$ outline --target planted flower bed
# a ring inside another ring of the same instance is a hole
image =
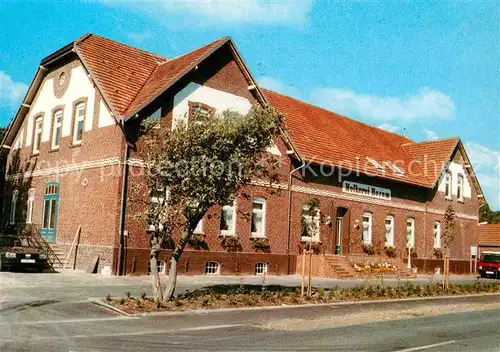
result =
[[[408,282],[404,284],[395,286],[381,285],[363,285],[347,288],[314,289],[311,297],[301,297],[299,288],[276,286],[238,285],[219,285],[184,293],[173,300],[166,303],[155,303],[152,298],[148,298],[145,294],[138,298],[134,298],[129,295],[123,298],[106,297],[105,302],[128,313],[133,313],[164,311],[182,311],[204,309],[254,307],[257,306],[273,306],[307,304],[332,303],[344,301],[351,301],[416,297],[425,297],[445,295],[459,295],[477,293],[491,293],[500,292],[500,282],[477,282],[472,284],[450,285],[448,290],[443,289],[441,284],[433,283],[421,286]]]
[[[358,264],[354,263],[353,266],[354,270],[359,273],[394,273],[398,271],[397,266],[391,263],[372,263]]]

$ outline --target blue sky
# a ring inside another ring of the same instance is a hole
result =
[[[79,2],[0,2],[2,40],[0,44],[0,124],[8,124],[35,72],[40,59],[85,33],[92,32],[169,57],[177,56],[222,36],[232,36],[250,69],[261,85],[383,128],[407,135],[416,141],[455,136],[462,138],[490,205],[500,209],[500,108],[499,5],[496,1],[464,2],[441,1],[425,2],[380,1],[376,2],[294,1],[288,2],[249,0],[243,2],[191,1],[140,2],[103,0]]]

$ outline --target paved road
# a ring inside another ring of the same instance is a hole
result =
[[[239,311],[235,313],[209,313],[201,315],[152,316],[137,318],[114,316],[107,312],[94,312],[94,318],[31,320],[13,324],[7,321],[0,322],[0,351],[131,351],[197,350],[248,351],[377,351],[498,351],[500,347],[500,312],[496,310],[474,311],[356,325],[345,327],[339,326],[301,331],[268,330],[265,323],[269,320],[301,316],[310,319],[320,316],[345,314],[353,310],[350,305],[326,308],[318,307],[292,308],[269,311]],[[381,305],[367,304],[355,306],[357,310],[379,310]],[[491,296],[483,300],[499,299]],[[393,308],[402,303],[393,303]],[[41,307],[31,307],[36,310]]]

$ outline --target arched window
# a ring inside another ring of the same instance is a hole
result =
[[[385,221],[385,234],[386,232],[385,241],[385,245],[388,246],[394,246],[394,216],[390,215],[387,215]]]
[[[445,176],[445,197],[449,199],[451,199],[452,195],[452,174],[450,170],[447,170]]]
[[[79,103],[75,108],[75,112],[73,130],[73,145],[77,145],[81,144],[83,131],[84,129],[84,124],[86,108],[86,104],[84,103]]]
[[[64,110],[60,109],[54,112],[53,120],[51,147],[54,150],[59,148],[62,130],[63,111]]]
[[[463,194],[464,180],[464,176],[462,175],[458,175],[457,182],[457,198],[458,200],[463,201]]]
[[[33,221],[34,202],[35,198],[35,190],[34,188],[30,188],[28,192],[27,206],[26,213],[26,222],[27,224],[31,224]]]
[[[253,237],[266,237],[266,198],[257,197],[252,199],[252,214],[251,229],[251,233]]]
[[[364,212],[362,218],[362,239],[364,244],[371,244],[372,242],[372,214],[369,212]]]
[[[11,203],[10,216],[10,224],[15,224],[16,222],[16,218],[17,204],[18,200],[19,192],[16,188],[12,193]]]
[[[415,244],[415,222],[414,218],[411,218],[411,217],[407,219],[406,227],[407,239],[407,248],[413,248]]]
[[[438,221],[434,223],[433,235],[434,239],[434,248],[441,248],[441,230],[440,221],[439,223]]]

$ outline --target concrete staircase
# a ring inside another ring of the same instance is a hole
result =
[[[58,246],[57,243],[47,243],[50,250],[47,251],[47,257],[49,265],[54,271],[61,271],[63,268],[64,263],[66,255],[65,251]]]
[[[329,268],[328,272],[331,273],[331,276],[340,279],[346,279],[355,278],[356,274],[354,270],[350,265],[346,258],[342,256],[326,255],[325,258],[325,263]]]

